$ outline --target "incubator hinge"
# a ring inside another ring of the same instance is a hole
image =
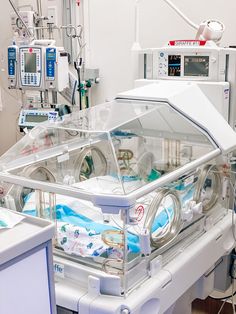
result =
[[[151,277],[155,276],[157,273],[158,272],[162,269],[162,256],[160,255],[158,256],[152,260],[150,262],[150,271],[149,269],[150,275]]]
[[[100,279],[94,276],[90,276],[92,275],[88,276],[88,295],[92,297],[94,297],[100,295],[101,286]]]

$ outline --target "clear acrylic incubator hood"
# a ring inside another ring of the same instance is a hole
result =
[[[65,264],[65,276],[79,280],[82,286],[86,286],[89,274],[101,279],[101,293],[119,296],[126,295],[152,275],[152,263],[158,256],[162,256],[162,264],[166,263],[178,253],[180,247],[188,245],[206,231],[206,221],[216,221],[227,213],[228,200],[222,193],[223,180],[227,175],[229,159],[236,145],[236,136],[234,132],[196,85],[188,84],[159,84],[149,85],[120,94],[114,101],[80,111],[76,111],[52,123],[46,122],[34,128],[0,158],[0,179],[2,183],[1,205],[34,216],[38,216],[55,222],[54,257]]]

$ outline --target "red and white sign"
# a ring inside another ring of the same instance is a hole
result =
[[[200,46],[205,46],[207,41],[203,40],[172,40],[170,41],[169,42],[169,46],[189,46],[193,47]]]
[[[140,222],[142,219],[144,215],[144,207],[143,205],[139,205],[135,210],[135,214],[138,216],[136,218],[137,222]]]

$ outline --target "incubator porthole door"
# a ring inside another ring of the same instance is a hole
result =
[[[177,193],[170,189],[164,188],[159,190],[154,198],[151,203],[144,224],[145,228],[149,229],[150,235],[151,245],[156,248],[158,248],[172,240],[177,236],[181,229],[182,224],[181,215],[181,203]]]
[[[92,177],[101,176],[106,174],[107,170],[107,164],[106,159],[104,155],[101,150],[94,146],[90,146],[92,147],[87,147],[83,149],[79,155],[79,156],[75,162],[74,169],[75,167],[75,178],[77,182],[86,180]]]
[[[207,212],[213,208],[216,204],[218,201],[220,192],[221,184],[221,178],[219,170],[216,166],[210,165],[206,165],[202,170],[197,185],[194,196],[194,200],[198,203],[202,202],[203,208],[203,212]]]
[[[45,167],[41,166],[31,166],[24,168],[24,169],[21,174],[25,177],[40,181],[45,181],[55,183],[56,181],[55,177],[49,169]],[[34,190],[24,187],[18,186],[15,193],[16,193],[16,198],[15,198],[18,202],[19,203],[15,205],[18,211],[22,211],[24,207],[26,197]]]

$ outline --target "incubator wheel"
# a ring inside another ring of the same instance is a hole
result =
[[[24,168],[21,174],[24,177],[40,181],[44,181],[51,182],[55,183],[56,181],[55,177],[49,169],[43,166],[29,166],[25,168]],[[13,196],[15,200],[16,209],[21,212],[23,210],[25,202],[24,200],[27,195],[33,191],[33,189],[28,188],[20,186],[17,186],[15,190],[13,191],[14,195]]]
[[[144,225],[150,232],[150,239],[152,247],[158,248],[171,241],[178,235],[181,229],[182,224],[181,215],[181,203],[177,193],[175,191],[165,188],[163,188],[157,192],[157,194],[152,201],[145,220]],[[167,219],[164,223],[162,220],[162,226],[156,227],[157,221],[155,218],[158,217],[158,220],[161,219],[159,215],[164,214]]]
[[[106,159],[101,150],[94,146],[90,146],[83,149],[82,150],[74,164],[75,172],[75,177],[76,181],[83,181],[88,179],[91,177],[102,176],[106,174],[107,170],[107,163]]]
[[[220,192],[221,182],[221,177],[219,171],[219,170],[216,166],[210,165],[206,165],[202,170],[199,177],[194,195],[194,199],[197,203],[202,202],[203,206],[203,212],[207,212],[213,208],[216,204],[218,201]]]

